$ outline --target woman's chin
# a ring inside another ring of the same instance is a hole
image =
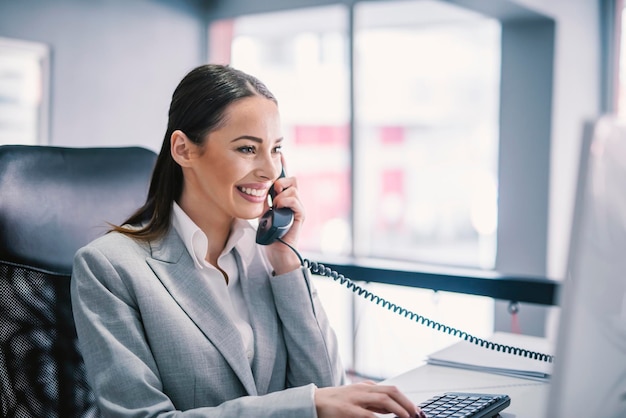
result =
[[[262,211],[256,211],[252,212],[242,213],[238,216],[241,220],[242,219],[250,221],[253,220],[257,220],[265,213]]]

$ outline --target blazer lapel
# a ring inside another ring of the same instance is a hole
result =
[[[252,373],[247,360],[239,333],[233,323],[228,319],[219,305],[220,301],[218,297],[204,281],[200,274],[196,270],[194,264],[183,243],[172,227],[161,241],[152,243],[152,257],[146,260],[156,275],[172,296],[195,324],[221,353],[239,378],[250,395],[256,395],[257,391]]]
[[[254,335],[255,355],[252,369],[258,393],[263,394],[267,393],[274,366],[276,356],[278,336],[278,324],[277,315],[274,305],[268,275],[264,268],[264,264],[260,260],[247,264],[242,263],[240,254],[236,252],[243,294],[248,306],[251,324]],[[247,249],[237,248],[245,254]]]

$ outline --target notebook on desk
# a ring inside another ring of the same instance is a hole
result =
[[[553,374],[550,385],[546,417],[558,417],[589,416],[607,418],[626,418],[626,124],[611,117],[606,117],[585,127],[580,163],[577,195],[574,212],[567,276],[561,287],[561,311]]]
[[[552,372],[552,363],[512,354],[505,352],[500,352],[478,346],[466,341],[460,341],[450,346],[431,354],[427,358],[427,364],[447,366],[524,378],[542,381],[548,381]],[[497,332],[488,340],[502,345],[521,348],[534,352],[553,355],[553,344],[545,339],[531,336]]]

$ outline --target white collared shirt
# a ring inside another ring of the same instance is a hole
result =
[[[233,249],[241,242],[239,254],[243,262],[247,263],[253,249],[249,247],[255,242],[251,240],[247,248],[246,243],[242,238],[247,234],[254,233],[254,229],[250,223],[244,220],[235,220],[229,238],[224,249],[218,258],[218,264],[228,277],[228,285],[221,271],[205,260],[208,248],[208,239],[206,235],[180,207],[175,201],[173,207],[172,225],[183,241],[194,262],[196,268],[219,298],[215,303],[220,303],[226,314],[233,322],[240,333],[247,358],[251,365],[254,355],[254,337],[250,322],[249,310],[243,296],[239,272]]]

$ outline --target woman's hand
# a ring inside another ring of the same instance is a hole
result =
[[[394,386],[380,385],[368,381],[355,384],[337,387],[318,388],[315,392],[315,404],[317,412],[319,418],[350,417],[376,417],[375,413],[384,414],[394,414],[398,417],[405,418],[426,418],[425,414]]]
[[[276,180],[274,184],[275,197],[272,202],[273,208],[288,208],[292,210],[294,214],[294,220],[292,225],[282,240],[296,249],[301,227],[304,221],[304,208],[298,194],[297,180],[293,177],[283,177]],[[279,275],[296,269],[300,267],[300,261],[298,257],[292,249],[282,243],[277,241],[267,247],[266,253],[276,275]],[[270,208],[267,202],[263,212]],[[284,156],[282,160],[283,167],[285,167]]]

